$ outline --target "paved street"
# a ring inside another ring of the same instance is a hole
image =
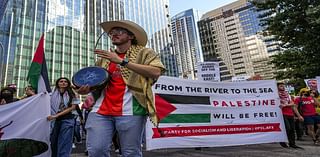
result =
[[[224,147],[208,148],[204,148],[201,150],[196,150],[191,148],[185,149],[165,149],[149,151],[144,151],[144,157],[272,157],[320,157],[320,146],[314,146],[313,143],[309,137],[304,137],[305,141],[297,141],[297,145],[298,145],[304,148],[304,150],[299,149],[283,148],[277,143],[269,144],[247,145],[242,146]],[[77,148],[73,150],[72,157],[86,157],[83,151],[83,144],[81,145],[77,145]],[[118,157],[114,152],[111,157]]]

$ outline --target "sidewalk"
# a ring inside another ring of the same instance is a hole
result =
[[[178,149],[165,149],[149,151],[144,151],[143,154],[144,157],[273,157],[271,156],[278,157],[320,157],[320,146],[315,146],[312,141],[309,137],[304,137],[305,141],[297,141],[297,145],[303,147],[305,150],[298,149],[286,148],[282,148],[278,143],[266,144],[249,145],[237,146],[225,147],[203,148],[200,150],[195,150],[194,148]],[[86,157],[82,149],[84,149],[84,144],[77,146],[73,151],[72,157]],[[116,153],[112,153],[112,157],[119,157]]]

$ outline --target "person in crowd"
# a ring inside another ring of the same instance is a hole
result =
[[[36,94],[36,93],[32,86],[30,84],[29,86],[25,87],[25,94],[22,98],[22,99],[30,97]]]
[[[288,138],[289,143],[289,147],[285,142],[281,142],[280,144],[282,147],[289,148],[287,147],[296,148],[302,148],[298,146],[297,146],[295,142],[295,125],[294,114],[296,114],[299,120],[303,122],[303,118],[300,114],[297,109],[297,107],[292,100],[291,97],[285,89],[285,85],[283,82],[279,82],[278,84],[277,82],[278,91],[280,99],[280,106],[282,110],[285,126]]]
[[[118,21],[111,21],[100,24],[106,33],[107,32],[112,42],[116,47],[115,51],[94,50],[100,59],[96,62],[98,66],[104,67],[109,73],[111,78],[107,85],[101,93],[98,93],[98,99],[96,99],[88,118],[86,125],[87,135],[87,145],[89,156],[110,157],[110,148],[115,131],[118,132],[122,154],[123,157],[142,157],[142,147],[141,149],[142,135],[146,120],[147,113],[152,121],[157,127],[158,122],[151,88],[156,79],[166,70],[160,60],[159,55],[149,48],[144,48],[148,40],[147,35],[143,28],[135,23],[127,20],[120,20]],[[79,94],[88,94],[90,91],[90,87],[86,85],[79,88],[78,91]]]
[[[318,90],[314,89],[313,89],[311,90],[310,91],[310,96],[315,98],[318,102],[320,105],[320,98]],[[320,117],[320,106],[316,106],[316,111],[317,115],[319,115]],[[315,133],[316,132],[320,131],[319,130],[318,126],[317,125],[316,123],[314,126]],[[320,138],[319,137],[319,135],[316,135],[316,139]]]
[[[90,92],[86,97],[81,107],[83,111],[84,115],[84,124],[81,126],[85,126],[88,118],[88,116],[92,109],[92,107],[95,102],[94,98]],[[84,151],[86,155],[88,155],[87,146],[88,145],[84,145],[86,146]],[[85,127],[81,128],[83,129],[83,133],[86,135],[87,133]],[[87,141],[87,138],[86,139]]]
[[[307,87],[308,85],[309,89],[313,90],[317,90],[317,80],[315,79],[309,79],[307,82]]]
[[[25,93],[26,97],[30,97],[36,94],[35,90],[31,87],[33,86],[27,86],[25,89]]]
[[[304,134],[304,126],[303,121],[299,120],[296,114],[295,113],[294,118],[295,128],[296,140],[301,141],[303,141],[303,138],[302,138]],[[295,102],[296,97],[295,96],[291,96],[292,101]],[[302,114],[300,112],[299,112],[300,114],[301,116]],[[299,111],[299,109],[297,110]]]
[[[319,92],[316,90],[310,90],[310,96],[315,98],[318,102],[319,103],[320,103],[320,99]],[[316,106],[316,112],[319,116],[320,114],[320,106]]]
[[[83,116],[82,111],[79,106],[80,105],[76,105],[75,111],[72,113],[75,115],[74,120],[75,120],[74,131],[74,135],[72,148],[76,148],[75,142],[76,143],[82,143],[82,139],[80,129],[81,131],[81,125],[83,125],[84,121],[84,120]]]
[[[70,156],[72,149],[72,144],[74,128],[74,116],[72,112],[80,102],[78,98],[71,88],[71,83],[68,78],[62,77],[57,79],[55,84],[55,88],[51,96],[51,115],[46,118],[50,121],[54,121],[53,128],[50,137],[52,153],[52,157],[63,157]]]
[[[83,121],[83,117],[82,112],[79,106],[77,104],[74,111],[73,110],[74,118],[74,122],[75,120],[74,127],[74,132],[73,143],[72,148],[76,148],[75,143],[81,143],[82,141],[80,130],[81,130],[80,127],[81,126]]]
[[[7,87],[3,88],[0,92],[0,105],[2,105],[14,102],[18,100],[17,98],[14,98],[14,94],[15,92],[14,88],[10,87]]]
[[[15,93],[17,92],[17,88],[16,84],[9,84],[5,87],[8,87],[14,90],[14,94]]]
[[[317,138],[316,139],[316,135],[319,135],[319,131],[316,133],[315,134],[314,127],[315,123],[319,128],[320,124],[320,116],[318,115],[317,115],[315,107],[320,105],[319,104],[318,102],[314,97],[310,96],[310,92],[309,89],[305,88],[302,88],[300,91],[300,97],[296,98],[295,103],[298,107],[304,118],[304,124],[306,125],[308,134],[312,139],[315,145],[319,145],[319,142]]]

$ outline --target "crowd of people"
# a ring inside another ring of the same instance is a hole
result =
[[[104,88],[94,89],[88,85],[85,85],[75,88],[67,77],[61,77],[56,80],[55,87],[51,95],[51,113],[46,119],[52,123],[50,139],[52,154],[53,157],[61,157],[70,156],[72,151],[73,143],[82,141],[80,129],[86,134],[86,148],[89,156],[94,156],[109,157],[112,144],[118,149],[123,157],[142,157],[142,150],[143,136],[145,128],[146,116],[148,116],[157,128],[159,121],[155,113],[155,107],[151,87],[160,75],[164,72],[165,68],[161,62],[158,54],[151,49],[145,47],[148,40],[146,32],[138,24],[126,20],[112,21],[102,23],[101,26],[108,35],[116,49],[107,51],[96,49],[95,52],[99,58],[95,65],[105,68],[111,77]],[[299,96],[291,96],[285,89],[284,83],[279,82],[278,85],[279,96],[289,143],[279,143],[283,147],[288,148],[303,149],[296,145],[295,141],[302,139],[304,133],[306,133],[312,138],[315,145],[319,145],[320,111],[319,103],[320,99],[318,91],[314,89],[310,90],[306,88],[301,89]],[[14,97],[15,88],[9,86],[1,90],[0,97],[1,105],[20,100]],[[31,86],[25,87],[25,95],[22,99],[36,94],[36,92]],[[84,95],[86,98],[81,109],[79,106],[80,102],[79,95]],[[260,76],[250,80],[260,80]],[[84,108],[85,113],[81,112]]]
[[[159,120],[155,113],[155,107],[151,88],[156,79],[166,70],[161,62],[158,54],[152,49],[145,47],[148,41],[147,34],[143,28],[135,23],[127,20],[121,20],[119,21],[111,21],[102,23],[101,26],[108,35],[116,49],[107,51],[96,49],[95,54],[100,58],[96,63],[96,65],[106,69],[111,78],[108,82],[102,89],[94,89],[87,85],[83,85],[75,89],[68,78],[62,77],[56,80],[55,88],[51,95],[51,115],[47,116],[47,120],[52,122],[52,127],[50,136],[52,157],[63,157],[70,156],[72,149],[72,145],[74,134],[74,128],[78,128],[74,112],[80,103],[79,95],[83,95],[87,96],[83,106],[88,111],[85,117],[80,121],[85,121],[85,127],[86,139],[88,155],[93,156],[110,157],[110,147],[113,141],[114,145],[118,147],[123,157],[138,157],[142,156],[142,140],[147,115],[157,127]],[[15,91],[9,87],[1,90],[1,104],[10,103],[16,101],[13,96]],[[26,97],[28,96],[31,88],[27,86],[26,91]],[[82,116],[82,113],[77,114]],[[79,137],[75,139],[79,140]]]
[[[303,135],[305,134],[310,136],[313,141],[314,145],[319,145],[320,125],[320,100],[319,93],[317,89],[302,88],[297,96],[289,95],[285,88],[285,84],[282,82],[278,82],[278,89],[280,100],[280,106],[282,110],[283,115],[287,134],[288,138],[288,144],[281,141],[280,145],[285,148],[290,148],[288,147],[299,149],[304,149],[301,147],[296,145],[295,140],[303,140]]]

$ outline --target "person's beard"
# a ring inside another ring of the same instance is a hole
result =
[[[112,41],[112,44],[116,46],[119,46],[124,44],[128,42],[130,40],[126,39],[120,39],[116,41]]]

